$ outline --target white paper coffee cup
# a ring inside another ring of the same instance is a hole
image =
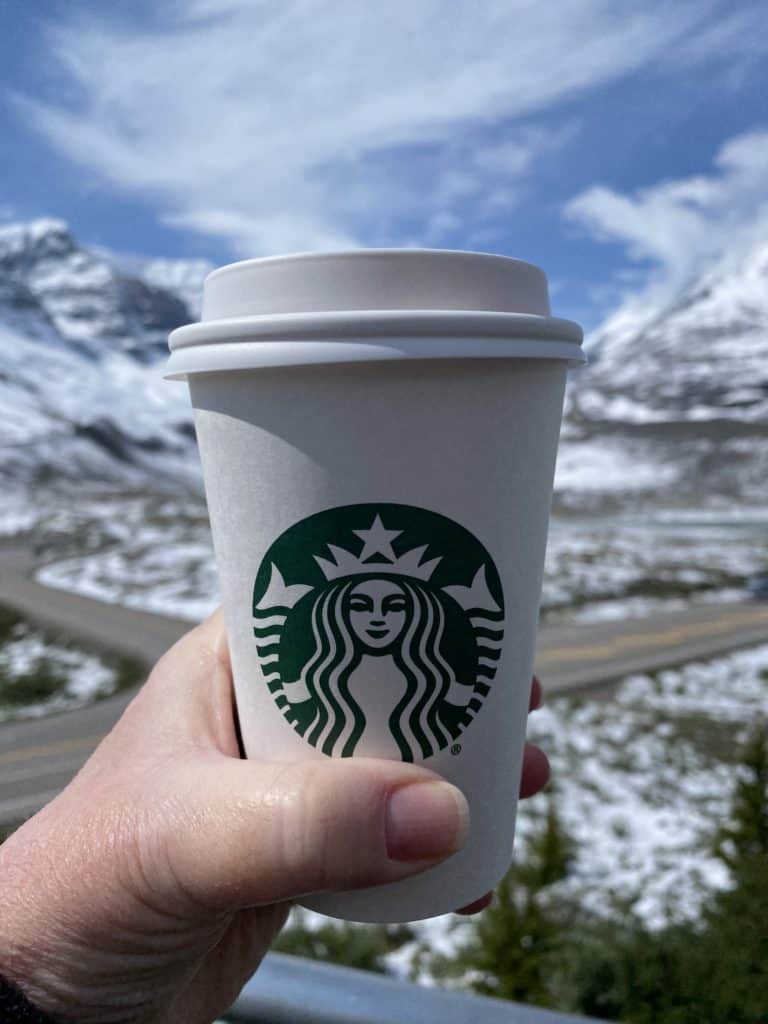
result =
[[[494,887],[508,868],[511,857],[551,494],[567,366],[582,362],[579,326],[549,316],[546,277],[532,265],[498,256],[425,250],[367,250],[247,261],[215,272],[206,280],[202,322],[173,332],[168,375],[189,379],[230,646],[241,732],[247,756],[286,761],[341,756],[379,756],[420,762],[460,787],[470,803],[472,829],[466,848],[433,869],[397,884],[307,898],[304,906],[347,920],[393,922],[431,917],[470,903]]]

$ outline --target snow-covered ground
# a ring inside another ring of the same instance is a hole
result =
[[[110,695],[115,691],[119,683],[118,671],[99,657],[74,648],[50,641],[35,630],[22,624],[15,629],[10,640],[0,646],[0,722],[12,719],[36,717],[53,712],[83,706]],[[48,678],[53,675],[60,683],[55,693],[41,700],[23,704],[4,700],[4,694],[10,694],[15,685],[24,686],[26,678],[44,672]]]
[[[694,920],[707,894],[728,884],[727,870],[712,852],[713,835],[727,819],[738,772],[738,746],[758,722],[768,725],[768,645],[654,674],[627,677],[610,701],[552,700],[529,718],[529,738],[545,748],[552,766],[552,791],[561,820],[575,843],[575,858],[569,877],[549,892],[549,899],[575,899],[586,909],[602,916],[624,916],[629,906],[652,929],[669,920]],[[473,922],[448,915],[413,925],[416,938],[387,957],[391,972],[406,977],[420,948],[450,956]],[[547,811],[547,797],[542,794],[519,805],[516,845],[517,856],[524,857],[526,841]],[[293,920],[311,928],[328,921],[320,916],[299,910]],[[422,968],[419,980],[430,983]]]
[[[43,519],[36,528],[37,546],[43,550],[42,566],[37,570],[37,579],[47,586],[74,591],[100,600],[196,621],[208,614],[218,604],[218,589],[206,509],[201,499],[176,497],[108,495],[87,496],[60,508]]]
[[[555,487],[560,492],[576,492],[581,495],[593,493],[604,495],[624,495],[636,492],[645,492],[674,484],[678,477],[679,467],[673,460],[665,464],[637,445],[625,440],[590,439],[570,441],[560,447],[556,464]]]
[[[699,517],[661,515],[645,519],[624,517],[552,519],[546,560],[542,605],[544,621],[586,621],[686,607],[692,600],[711,601],[737,600],[744,596],[744,583],[751,575],[768,570],[768,518],[731,512]],[[77,591],[99,599],[197,621],[215,607],[219,596],[205,505],[197,498],[96,495],[82,498],[47,515],[35,531],[47,554],[37,576],[45,585]]]
[[[652,927],[662,925],[667,918],[694,919],[706,893],[727,883],[725,867],[712,854],[713,835],[728,816],[737,770],[733,761],[750,728],[761,722],[768,724],[768,645],[705,662],[693,662],[679,669],[628,677],[609,701],[554,700],[530,719],[529,736],[546,749],[552,764],[556,800],[564,824],[577,843],[577,856],[572,875],[563,885],[588,908],[602,914],[616,913],[616,901],[633,902],[635,911]],[[541,811],[541,802],[523,806],[519,829],[523,842]]]
[[[692,601],[733,600],[743,599],[746,579],[768,568],[768,517],[720,514],[720,518],[661,515],[642,519],[625,517],[570,519],[552,518],[549,536],[541,607],[545,621],[592,621],[687,607]]]
[[[27,494],[20,490],[14,491],[8,488],[3,495],[3,506],[0,510],[0,537],[11,537],[32,529],[38,520],[37,510],[31,505]]]

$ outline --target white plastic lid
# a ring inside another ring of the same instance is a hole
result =
[[[214,270],[205,281],[202,320],[261,315],[374,310],[478,310],[550,315],[547,279],[542,269],[523,261],[495,255],[443,250],[372,249],[322,253],[311,253],[247,260]]]
[[[299,254],[248,260],[213,270],[204,283],[202,322],[177,329],[171,335],[167,376],[177,378],[193,372],[211,372],[267,366],[403,358],[505,357],[558,358],[576,364],[584,361],[579,325],[551,317],[546,275],[541,269],[524,261],[496,255],[444,250],[365,249],[340,252]]]

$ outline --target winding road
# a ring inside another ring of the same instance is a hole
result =
[[[624,675],[715,656],[737,648],[768,642],[768,604],[731,603],[695,605],[684,611],[588,624],[546,626],[539,631],[536,666],[548,694],[604,691]],[[74,774],[122,712],[132,695],[127,694],[78,710],[0,726],[0,824],[20,821],[51,799]],[[188,621],[152,614],[45,587],[32,578],[34,562],[31,552],[20,546],[0,545],[0,603],[15,607],[33,619],[96,646],[138,657],[150,665],[192,625]]]

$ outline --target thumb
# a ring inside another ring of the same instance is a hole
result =
[[[217,758],[192,773],[185,769],[185,797],[178,816],[166,817],[163,826],[163,858],[175,883],[185,895],[215,912],[290,900],[312,892],[351,889],[393,882],[423,870],[456,852],[465,843],[469,827],[469,808],[461,791],[427,770],[409,764],[361,758],[280,764]]]

